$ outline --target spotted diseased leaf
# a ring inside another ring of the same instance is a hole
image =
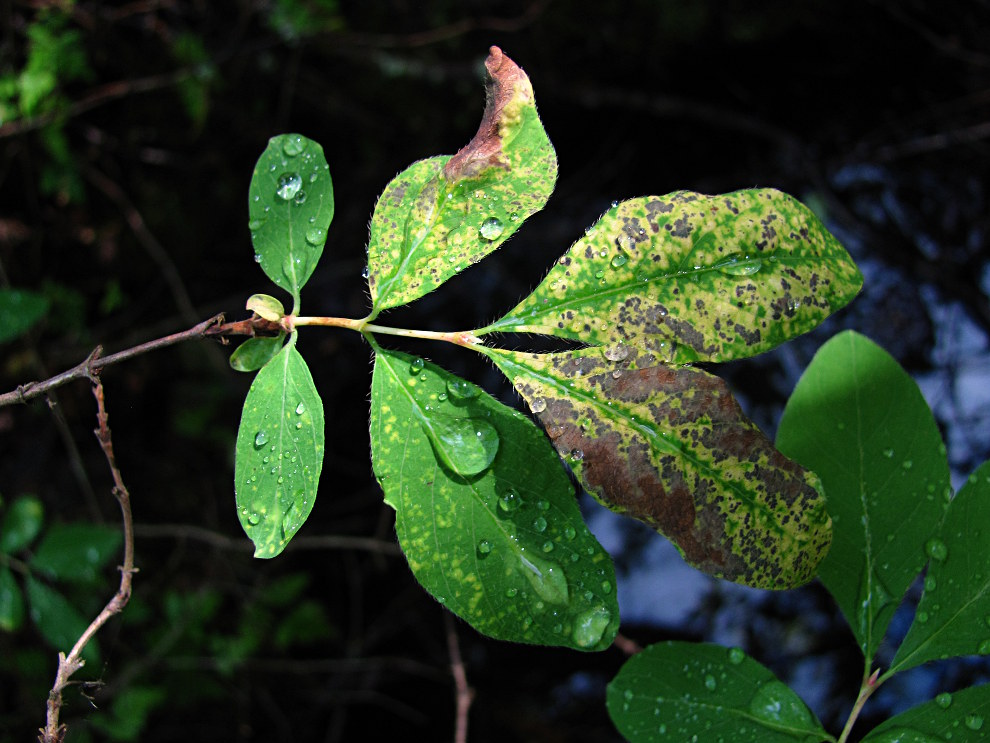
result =
[[[321,145],[298,134],[284,134],[272,138],[256,164],[249,189],[249,227],[257,261],[266,274],[275,284],[289,292],[298,303],[299,292],[314,270],[323,250],[334,209],[333,190],[328,166]]]
[[[396,530],[403,551],[417,580],[438,600],[480,632],[498,639],[598,651],[609,646],[616,635],[619,619],[613,567],[610,558],[583,524],[571,482],[544,435],[526,416],[503,405],[472,384],[432,364],[404,354],[377,348],[372,386],[371,433],[373,467],[388,504],[396,510]]]
[[[927,560],[926,547],[937,531],[945,513],[949,492],[949,471],[938,426],[918,386],[890,355],[864,336],[848,331],[836,335],[820,348],[799,381],[786,406],[778,428],[777,444],[781,451],[817,473],[823,483],[833,521],[834,543],[819,572],[819,578],[835,599],[846,618],[867,661],[873,658],[903,596]]]
[[[930,560],[924,584],[924,591],[912,624],[891,665],[891,671],[902,671],[928,661],[950,657],[975,654],[990,655],[990,552],[987,548],[986,534],[990,527],[990,462],[986,462],[975,471],[949,504],[938,536],[926,544],[926,552]]]
[[[638,354],[624,347],[606,351],[614,361],[595,348],[556,354],[530,354],[489,349],[485,352],[506,374],[544,426],[558,452],[568,462],[586,490],[607,507],[643,521],[668,536],[689,563],[713,576],[762,588],[785,589],[810,580],[831,542],[830,522],[816,476],[780,454],[754,424],[747,419],[722,380],[697,368],[661,366],[637,367]]]
[[[954,693],[941,693],[929,702],[911,708],[886,720],[871,731],[862,739],[863,743],[940,743],[945,740],[954,743],[979,743],[990,740],[990,685],[984,684],[964,689]]]
[[[620,733],[631,743],[645,743],[671,741],[733,741],[737,743],[817,743],[823,740],[832,740],[804,702],[769,670],[737,648],[726,648],[713,644],[670,641],[651,645],[627,660],[607,689],[607,705],[610,716]]]
[[[372,219],[368,258],[368,281],[373,304],[372,317],[385,309],[406,304],[432,291],[445,281],[489,254],[510,237],[526,218],[543,207],[553,188],[557,171],[556,156],[536,112],[532,87],[526,74],[496,47],[492,47],[485,64],[488,74],[488,100],[480,128],[470,143],[455,155],[434,157],[415,163],[390,181],[378,202]]]
[[[255,546],[255,557],[270,558],[280,553],[309,516],[315,501],[324,452],[324,409],[306,363],[295,347],[296,336],[293,332],[288,343],[257,373],[246,398],[237,435],[235,462],[235,491],[239,521]]]
[[[594,345],[635,344],[670,364],[737,359],[761,353],[809,330],[850,301],[862,285],[862,277],[848,254],[805,205],[773,189],[756,189],[715,196],[684,192],[633,199],[614,206],[566,252],[535,291],[499,320],[475,334],[497,331],[537,333],[578,340]]]

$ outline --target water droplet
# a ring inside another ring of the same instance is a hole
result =
[[[448,379],[446,386],[449,397],[453,402],[464,402],[478,397],[480,393],[480,389],[468,381],[460,379]]]
[[[282,149],[285,155],[289,157],[293,157],[302,153],[306,148],[307,143],[305,139],[299,135],[291,135],[284,138],[283,147]]]
[[[302,205],[307,200],[307,193],[303,190],[299,190],[293,198],[293,202],[298,205]]]
[[[566,539],[571,540],[575,538],[576,534],[576,530],[570,526],[566,526],[563,532]]]
[[[753,696],[749,706],[750,712],[756,717],[764,721],[772,723],[780,723],[800,729],[805,728],[811,723],[813,719],[808,709],[794,694],[786,685],[779,681],[771,681],[761,685]]]
[[[294,256],[290,254],[286,256],[282,267],[283,273],[290,281],[294,283],[300,280],[305,274],[306,263],[301,256]]]
[[[259,524],[261,519],[259,513],[253,511],[248,514],[247,519],[248,523],[253,526]]]
[[[912,460],[906,460],[902,462],[902,467],[906,470],[910,469],[911,468],[913,464]]]
[[[935,701],[938,706],[943,709],[947,709],[951,706],[953,699],[951,693],[946,692],[942,692],[935,697]]]
[[[619,254],[615,256],[611,259],[610,264],[613,268],[618,268],[626,264],[628,260],[624,255]]]
[[[546,540],[542,546],[542,552],[547,553],[552,552],[554,548],[554,544],[551,540]]]
[[[913,729],[901,727],[895,727],[889,729],[878,735],[869,735],[871,743],[942,743],[942,739],[932,737]]]
[[[605,349],[604,354],[605,358],[611,361],[620,361],[628,357],[629,353],[629,347],[622,343],[616,345]]]
[[[306,409],[304,402],[300,401],[296,407],[294,412],[298,415],[302,415]]]
[[[516,510],[523,505],[523,500],[515,490],[510,489],[506,491],[499,497],[498,504],[500,510],[506,513],[510,513]]]
[[[410,363],[409,372],[412,375],[416,375],[423,371],[425,364],[423,359],[418,357],[413,359]]]
[[[748,276],[757,273],[762,267],[762,261],[758,258],[750,258],[737,256],[716,266],[717,269],[724,274],[736,276]]]
[[[927,593],[935,590],[937,586],[937,582],[933,575],[927,575],[924,580],[924,589]]]
[[[611,620],[610,612],[603,606],[598,606],[580,614],[576,618],[572,635],[575,642],[579,647],[591,647],[600,641]]]
[[[946,559],[948,553],[948,549],[944,542],[937,538],[933,538],[928,541],[925,548],[927,555],[933,559],[941,561]]]
[[[361,277],[364,279],[368,279],[369,275],[370,275],[370,271],[368,266],[366,266],[362,268]]]
[[[249,221],[248,226],[250,231],[254,232],[261,228],[265,224],[265,220],[261,219],[256,219]]]
[[[495,428],[488,422],[474,418],[459,418],[442,415],[434,415],[427,418],[423,426],[427,434],[432,440],[440,459],[454,472],[463,476],[471,476],[482,472],[490,466],[496,455],[499,445],[499,437]]]
[[[324,244],[326,237],[326,232],[321,228],[313,228],[308,230],[305,237],[307,242],[311,245],[318,247]]]
[[[982,716],[974,714],[970,714],[965,717],[965,726],[971,730],[976,731],[981,729],[984,721]]]
[[[570,454],[572,460],[577,461],[583,460],[584,456],[584,452],[580,449],[573,449]]]
[[[894,455],[894,450],[889,448],[883,451],[883,453],[884,457],[888,458],[892,458]]]
[[[539,510],[545,512],[550,509],[550,503],[543,499],[537,501],[536,505]]]
[[[714,676],[710,674],[705,676],[704,682],[705,688],[711,691],[715,691],[717,687],[717,682]]]
[[[979,645],[977,649],[977,653],[981,655],[990,655],[990,638],[982,641]]]
[[[268,440],[268,437],[266,432],[262,430],[257,432],[254,440],[255,446],[260,448],[266,444]]]
[[[928,622],[929,616],[927,612],[923,611],[919,611],[916,616],[916,621],[920,624],[924,624]]]
[[[483,559],[489,555],[492,550],[492,546],[490,540],[484,539],[478,543],[477,550],[479,557]]]
[[[544,398],[534,398],[530,404],[530,407],[533,412],[538,414],[546,410],[547,404]]]
[[[437,398],[439,402],[443,402],[447,400],[448,396],[446,392],[440,392],[437,396]]]
[[[612,584],[608,581],[602,581],[601,586],[601,590],[606,594],[611,593],[612,589]]]
[[[503,232],[504,228],[502,222],[496,218],[492,217],[485,220],[481,225],[479,229],[479,233],[481,237],[487,240],[492,241],[496,240]]]
[[[263,257],[259,254],[254,254],[254,259],[256,263],[261,263]]]
[[[509,598],[513,598],[517,595],[518,591],[518,589],[514,587],[511,587],[506,590],[506,596]]]
[[[294,198],[299,192],[302,186],[302,180],[299,173],[286,173],[277,178],[275,195],[279,198],[286,201]]]
[[[534,555],[525,555],[519,554],[519,569],[539,596],[546,601],[555,604],[567,604],[569,591],[566,577],[562,568],[555,563],[539,558]]]
[[[729,662],[734,665],[742,663],[745,658],[745,652],[741,648],[737,647],[729,648]]]
[[[533,521],[532,526],[536,531],[541,533],[545,531],[547,527],[547,522],[545,518],[540,516]]]

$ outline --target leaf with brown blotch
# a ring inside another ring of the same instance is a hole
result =
[[[554,354],[535,354],[488,349],[484,351],[513,383],[547,431],[559,454],[567,461],[587,491],[610,509],[639,519],[667,535],[689,563],[710,575],[761,588],[785,589],[812,579],[831,542],[831,525],[817,476],[782,455],[744,414],[722,379],[692,367],[651,366],[636,368],[637,354],[625,346],[620,353],[593,348]]]

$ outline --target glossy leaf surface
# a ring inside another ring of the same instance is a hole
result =
[[[323,250],[334,209],[333,190],[327,162],[320,144],[296,134],[284,134],[272,138],[256,164],[249,189],[249,227],[257,261],[272,281],[298,299],[299,292],[314,270]]]
[[[487,353],[506,374],[545,427],[559,454],[568,462],[586,490],[610,509],[642,520],[671,539],[688,562],[711,575],[763,588],[784,589],[810,580],[830,543],[830,525],[816,477],[779,453],[757,427],[747,419],[722,380],[699,369],[662,366],[636,368],[637,354],[624,346],[621,351],[592,349],[553,354],[531,354],[492,350]]]
[[[729,649],[717,645],[671,641],[652,645],[628,660],[607,688],[608,712],[621,734],[632,743],[647,743],[653,741],[733,741],[737,743],[818,743],[823,740],[832,740],[802,700],[766,668],[737,648]]]
[[[37,536],[43,525],[44,513],[41,501],[34,496],[21,496],[12,502],[3,515],[2,523],[0,523],[0,552],[7,554],[13,554],[29,546]]]
[[[374,470],[388,504],[395,509],[398,539],[416,579],[440,602],[485,635],[504,640],[596,650],[610,646],[619,625],[614,572],[610,558],[587,529],[578,509],[572,484],[544,435],[528,418],[497,401],[482,390],[435,365],[404,354],[377,349],[372,390],[371,435]],[[488,440],[483,446],[469,442],[471,438]]]
[[[58,651],[68,653],[90,623],[62,594],[34,578],[28,577],[25,582],[31,618],[45,639]],[[88,663],[98,663],[100,654],[95,638],[86,645],[82,653],[83,659]]]
[[[24,334],[45,315],[49,306],[49,300],[42,295],[31,291],[14,289],[0,288],[0,344],[14,339]]]
[[[238,516],[242,526],[255,545],[255,557],[270,558],[280,553],[309,516],[316,498],[324,451],[324,408],[305,361],[296,349],[294,334],[279,353],[258,372],[247,394],[237,435],[235,463],[235,487]]]
[[[98,524],[55,524],[48,529],[31,557],[30,566],[56,580],[94,582],[99,579],[103,568],[120,555],[122,536],[120,529]]]
[[[927,661],[948,657],[976,654],[990,655],[990,550],[987,543],[990,530],[990,462],[986,462],[975,471],[949,504],[939,535],[926,544],[925,550],[930,561],[924,585],[925,589],[912,624],[891,665],[892,670],[902,671]]]
[[[533,213],[542,208],[553,189],[557,170],[556,156],[536,112],[532,87],[523,70],[494,46],[485,64],[488,74],[488,100],[481,125],[473,140],[454,156],[435,157],[415,163],[390,181],[377,204],[372,218],[368,260],[368,281],[373,304],[372,314],[413,301],[495,250]]]
[[[711,196],[686,191],[629,200],[614,206],[565,253],[534,292],[498,321],[477,333],[497,331],[539,333],[601,345],[634,344],[655,355],[661,361],[675,364],[736,359],[761,353],[815,327],[831,313],[845,305],[858,292],[863,278],[847,253],[810,210],[791,197],[769,188]]]
[[[231,368],[237,371],[247,372],[256,371],[269,362],[280,350],[284,342],[284,335],[273,337],[250,337],[239,345],[230,356],[229,361]]]
[[[954,743],[976,743],[990,740],[990,686],[984,685],[967,688],[955,693],[943,693],[927,703],[912,708],[883,722],[862,739],[866,743],[943,743],[950,740]]]
[[[866,658],[871,660],[903,594],[926,562],[926,544],[934,537],[945,511],[949,489],[949,473],[938,427],[918,387],[890,355],[866,337],[847,330],[831,339],[818,351],[791,395],[777,431],[778,449],[821,476],[833,522],[833,546],[818,575],[839,604]]]

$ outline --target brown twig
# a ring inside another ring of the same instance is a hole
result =
[[[627,655],[631,656],[640,652],[642,648],[639,644],[620,633],[617,634],[613,643],[615,647]]]
[[[91,375],[94,385],[93,392],[97,402],[97,411],[98,426],[94,431],[108,462],[114,483],[113,493],[121,508],[124,549],[123,563],[119,568],[121,576],[118,590],[95,619],[90,624],[78,639],[68,655],[60,651],[57,675],[47,702],[46,727],[40,730],[39,740],[43,743],[61,743],[65,735],[66,727],[58,722],[62,703],[62,694],[72,675],[85,664],[81,656],[87,644],[111,617],[122,611],[130,598],[132,579],[134,572],[134,536],[129,494],[116,463],[104,400],[103,387],[97,375]]]
[[[464,664],[460,653],[455,624],[450,613],[443,611],[447,638],[448,650],[450,657],[451,671],[455,684],[456,717],[455,722],[454,743],[466,743],[467,739],[469,710],[474,697],[474,691],[469,685]]]
[[[221,313],[186,330],[144,343],[108,356],[102,356],[102,347],[95,348],[86,359],[72,368],[43,381],[26,383],[9,392],[0,394],[0,407],[16,403],[24,403],[64,384],[83,378],[93,379],[105,368],[145,353],[196,338],[236,336],[274,335],[281,331],[279,324],[256,317],[250,319],[223,324],[223,314]]]

